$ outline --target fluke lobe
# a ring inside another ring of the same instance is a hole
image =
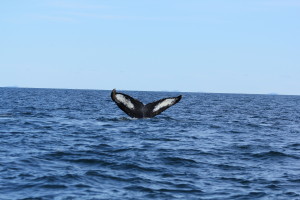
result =
[[[166,98],[144,105],[143,103],[138,100],[133,98],[128,95],[121,93],[117,93],[115,89],[113,89],[111,93],[111,97],[113,101],[117,104],[118,107],[122,110],[128,115],[133,118],[151,118],[159,114],[168,108],[177,103],[181,100],[182,96]]]

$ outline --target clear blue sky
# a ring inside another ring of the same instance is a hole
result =
[[[168,90],[232,93],[259,93],[300,94],[300,0],[158,0],[28,0],[24,1],[10,0],[0,2],[0,87],[11,86],[49,88],[102,89],[149,90],[153,91]]]

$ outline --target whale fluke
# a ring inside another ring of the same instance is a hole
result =
[[[141,102],[138,100],[133,98],[128,95],[121,93],[117,93],[115,89],[113,89],[111,93],[111,97],[113,101],[117,104],[118,107],[122,110],[128,115],[133,118],[151,118],[159,114],[180,101],[182,97],[182,95],[175,97],[165,98],[145,105]]]

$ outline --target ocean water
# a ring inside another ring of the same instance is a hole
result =
[[[0,88],[0,200],[27,199],[53,199],[57,200],[84,199],[98,200],[111,199],[169,199],[205,199],[209,200],[218,199],[300,199],[300,96],[223,94],[163,92],[139,92],[127,91],[126,93],[146,103],[162,98],[184,94],[181,101],[153,119],[132,119],[120,110],[110,99],[110,91],[7,88]]]

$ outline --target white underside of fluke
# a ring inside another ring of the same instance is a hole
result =
[[[155,112],[164,107],[168,106],[173,105],[176,100],[177,99],[171,98],[167,99],[166,99],[158,104],[154,107],[153,112]]]
[[[132,102],[123,95],[121,94],[116,94],[115,96],[117,100],[123,104],[128,108],[133,110],[134,108],[134,106]]]

